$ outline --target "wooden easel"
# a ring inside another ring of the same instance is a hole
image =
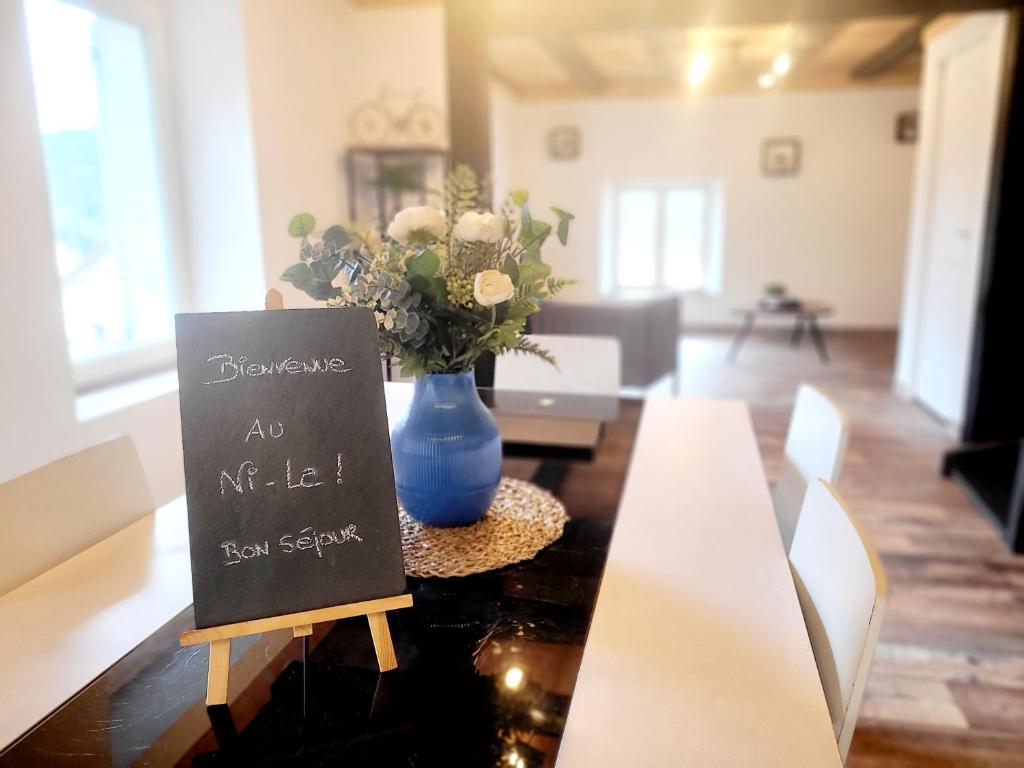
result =
[[[232,638],[283,629],[291,629],[295,638],[312,635],[313,624],[363,615],[367,617],[380,671],[385,672],[398,667],[385,611],[412,607],[412,595],[403,595],[294,613],[182,632],[179,639],[183,646],[210,643],[208,685],[206,704],[210,706],[227,703],[231,642]]]
[[[206,704],[210,706],[227,703],[231,642],[233,638],[276,630],[291,629],[295,638],[312,635],[312,624],[366,615],[380,671],[385,672],[398,667],[385,611],[411,607],[413,603],[412,595],[405,594],[395,596],[258,619],[181,632],[180,643],[184,646],[209,643],[209,665]],[[283,310],[283,298],[276,289],[267,291],[265,306],[267,310]]]

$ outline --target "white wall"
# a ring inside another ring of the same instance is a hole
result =
[[[353,105],[375,97],[379,84],[390,81],[402,88],[421,88],[423,99],[444,106],[443,15],[439,8],[357,9],[344,0],[153,0],[163,14],[166,34],[157,43],[167,60],[161,73],[169,102],[169,135],[176,150],[174,208],[181,211],[179,240],[192,299],[189,310],[202,311],[259,308],[266,285],[283,287],[278,275],[295,257],[295,243],[285,232],[291,214],[309,209],[325,222],[344,219],[345,203],[339,160],[346,144],[346,116]],[[0,174],[8,183],[0,184],[0,477],[1,482],[117,433],[132,435],[158,504],[184,492],[177,393],[166,394],[81,423],[75,416],[76,395],[67,356],[41,146],[39,140],[21,0],[0,0]],[[312,303],[284,285],[289,306]]]
[[[528,188],[537,211],[554,204],[577,214],[568,248],[546,247],[545,256],[562,275],[580,280],[576,295],[595,296],[598,284],[602,187],[613,178],[716,178],[725,181],[724,281],[721,297],[691,296],[684,302],[687,326],[731,324],[730,308],[755,301],[766,282],[783,281],[796,294],[833,303],[838,308],[834,324],[851,327],[894,327],[898,325],[914,147],[895,143],[892,130],[897,112],[917,108],[918,89],[900,89],[726,95],[673,99],[520,102],[499,91],[492,100],[493,123],[504,128],[495,134],[495,176],[507,189]],[[759,153],[764,137],[799,136],[804,144],[801,174],[792,178],[764,178],[759,171]],[[548,161],[544,141],[551,126],[576,125],[582,129],[583,155],[575,162]]]
[[[173,123],[178,148],[180,197],[187,225],[185,235],[190,264],[192,306],[203,311],[224,311],[262,308],[265,288],[250,113],[248,76],[240,0],[173,0],[164,3]]]
[[[420,91],[419,98],[447,110],[443,11],[440,6],[363,9],[340,0],[243,0],[262,233],[268,286],[282,288],[287,306],[313,306],[314,302],[280,281],[280,275],[297,257],[297,241],[287,235],[288,220],[298,212],[311,212],[323,227],[348,220],[347,201],[341,163],[348,140],[348,116],[357,103],[374,100],[381,85],[389,82],[402,91]]]
[[[67,356],[47,192],[21,1],[0,0],[0,179],[0,308],[0,482],[52,458],[55,445],[58,453],[67,442],[62,431],[73,417],[71,400],[60,396],[72,388],[71,371]]]

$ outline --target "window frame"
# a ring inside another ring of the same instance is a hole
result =
[[[721,247],[724,216],[724,186],[721,180],[701,178],[619,179],[607,185],[605,202],[606,220],[604,236],[605,252],[602,286],[604,294],[639,294],[651,292],[671,292],[686,295],[719,295],[721,291]],[[699,189],[704,195],[705,205],[702,227],[702,251],[701,258],[704,278],[701,287],[681,288],[665,283],[665,264],[667,256],[665,246],[665,211],[667,194],[672,191]],[[656,279],[653,284],[643,287],[621,285],[618,281],[619,254],[618,245],[620,200],[624,192],[647,191],[656,193],[655,271]]]
[[[163,15],[157,0],[59,0],[64,3],[138,27],[143,37],[150,90],[154,138],[157,153],[158,193],[164,221],[163,237],[170,282],[171,309],[175,314],[192,309],[188,265],[182,246],[186,241],[180,204],[177,143],[173,131],[170,85],[167,66]],[[173,336],[169,340],[142,345],[79,363],[71,361],[70,348],[64,347],[71,367],[76,392],[84,392],[120,383],[174,367],[176,360],[176,349]],[[63,295],[63,283],[58,282],[57,291]],[[41,127],[37,125],[37,131],[41,137]]]

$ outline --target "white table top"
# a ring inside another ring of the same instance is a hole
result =
[[[822,689],[774,516],[747,408],[740,402],[686,400],[649,400],[645,407],[557,764],[561,768],[592,766],[775,766],[824,768],[841,764]]]
[[[767,486],[745,405],[733,402],[651,400],[646,405],[604,577],[558,761],[558,766],[628,765],[839,765],[838,751],[768,496]],[[0,749],[73,695],[192,602],[185,503],[182,497],[0,598],[0,658],[6,661],[0,680]],[[410,385],[388,384],[386,390],[391,418],[411,395]]]
[[[103,672],[192,602],[191,577],[185,500],[182,496],[0,598],[0,659],[4,664],[0,680],[0,748],[6,746]]]

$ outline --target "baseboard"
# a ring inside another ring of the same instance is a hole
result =
[[[898,326],[835,325],[823,320],[819,322],[822,330],[830,334],[887,335],[894,335],[899,331]],[[722,323],[686,323],[682,333],[686,335],[702,335],[735,334],[739,326],[739,319],[735,322],[726,324]],[[762,331],[770,331],[775,332],[792,328],[793,318],[781,318],[763,319],[759,317],[752,334],[757,335]]]

